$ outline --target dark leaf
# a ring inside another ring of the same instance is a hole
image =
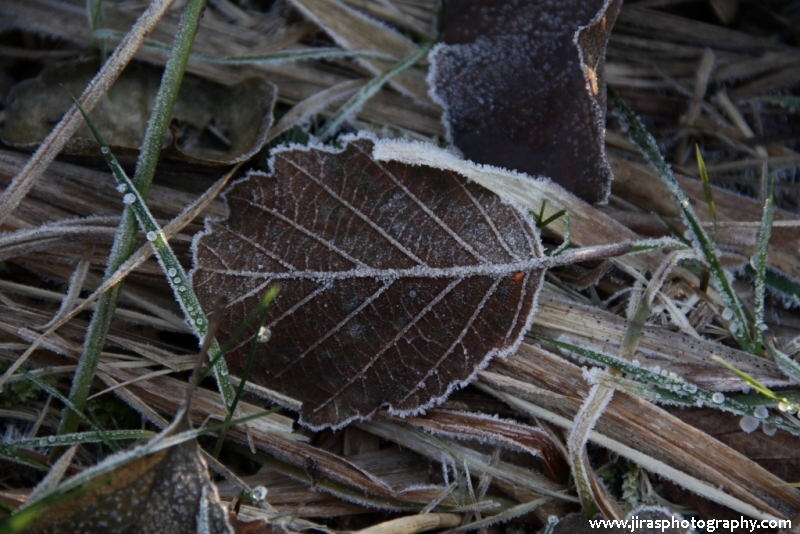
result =
[[[216,496],[216,490],[209,478],[206,465],[202,459],[195,441],[191,440],[129,461],[111,471],[100,474],[76,489],[62,495],[57,493],[45,497],[15,515],[14,520],[23,524],[22,533],[129,533],[190,534],[205,532],[212,534],[233,533],[227,519],[227,512]]]
[[[473,161],[549,177],[589,203],[606,201],[612,176],[604,151],[606,101],[604,66],[606,43],[622,0],[538,1],[508,0],[452,0],[447,3],[443,44],[438,45],[431,54],[432,66],[429,80],[434,94],[444,106],[449,140]]]
[[[240,324],[265,290],[277,282],[282,290],[272,305],[267,323],[272,335],[260,351],[249,379],[302,401],[301,422],[314,428],[341,426],[354,419],[367,418],[382,406],[397,414],[417,413],[443,400],[453,390],[466,384],[494,356],[504,356],[516,348],[531,322],[543,273],[541,244],[528,216],[487,190],[454,173],[428,167],[372,160],[372,140],[362,138],[351,141],[341,152],[295,148],[277,152],[272,163],[273,175],[253,173],[226,193],[230,216],[226,222],[210,221],[195,244],[194,288],[204,307],[211,307],[221,295],[229,299],[229,311],[220,324],[222,342]],[[251,332],[227,356],[232,372],[242,373]]]
[[[262,147],[272,121],[272,110],[276,95],[275,87],[261,79],[253,78],[228,87],[190,76],[185,76],[173,111],[177,122],[165,155],[196,163],[216,165],[232,163],[248,159]],[[3,142],[22,148],[34,148],[49,134],[54,125],[73,103],[71,95],[79,95],[98,69],[96,62],[81,61],[47,67],[38,78],[23,81],[12,89],[8,99],[5,124],[0,133]],[[116,156],[137,156],[161,77],[161,69],[133,62],[125,71],[92,113],[92,119]],[[99,153],[97,143],[85,124],[67,145],[64,152],[73,155],[91,155]]]

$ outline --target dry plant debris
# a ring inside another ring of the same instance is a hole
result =
[[[217,197],[228,169],[206,165],[249,158],[245,167],[266,169],[270,155],[334,156],[318,150],[274,151],[279,142],[305,143],[351,98],[355,103],[336,134],[365,130],[382,139],[369,154],[373,165],[465,177],[473,195],[487,189],[544,222],[535,257],[543,261],[565,241],[584,247],[650,239],[640,254],[553,268],[528,289],[540,303],[531,330],[515,329],[508,357],[492,359],[468,386],[422,414],[401,416],[382,410],[336,430],[304,428],[308,400],[269,381],[247,380],[234,420],[276,405],[280,411],[230,426],[218,460],[204,452],[223,502],[238,513],[237,531],[359,530],[406,533],[435,529],[498,528],[531,532],[548,527],[548,519],[594,508],[612,519],[653,504],[699,518],[794,519],[800,511],[796,441],[797,376],[793,359],[800,353],[798,177],[800,17],[796,5],[786,1],[644,0],[622,4],[608,40],[604,75],[610,87],[639,115],[675,172],[687,206],[675,203],[672,191],[641,155],[615,111],[606,114],[605,158],[614,176],[607,206],[591,206],[553,183],[471,164],[445,147],[442,109],[428,95],[429,64],[423,59],[387,81],[371,99],[359,98],[384,73],[437,38],[442,7],[434,0],[310,0],[234,2],[215,0],[207,6],[187,69],[211,101],[247,82],[261,88],[259,104],[224,102],[231,114],[187,119],[201,133],[190,140],[203,155],[227,147],[227,156],[184,161],[168,141],[147,205],[185,269],[191,267],[191,242],[203,230],[204,217],[225,218],[232,207]],[[103,461],[115,443],[97,443],[101,433],[164,429],[179,405],[198,348],[144,235],[132,260],[125,267],[119,306],[103,348],[82,433],[57,444],[82,443],[73,455],[51,465],[49,457],[77,361],[123,205],[116,184],[96,155],[52,161],[52,142],[37,160],[7,144],[0,148],[0,183],[5,190],[0,211],[0,353],[4,370],[26,354],[20,369],[0,376],[4,438],[0,446],[4,514],[21,507],[48,469],[73,476]],[[145,6],[128,2],[89,3],[94,28],[87,23],[87,3],[75,0],[0,0],[0,65],[4,128],[17,113],[10,95],[76,58],[101,59],[131,28]],[[183,7],[151,4],[138,35],[124,41],[106,68],[119,68],[136,52],[128,73],[164,65]],[[711,283],[704,258],[676,241],[690,237],[687,205],[711,238],[743,309],[751,338],[761,340],[762,350],[742,350],[737,320],[726,293]],[[223,422],[229,414],[212,379],[198,388],[189,416],[196,427]],[[761,220],[774,189],[771,239],[764,243]],[[119,146],[137,149],[135,138],[111,147],[127,170],[134,163]],[[115,104],[113,88],[105,103],[93,95],[97,123],[107,120],[103,106]],[[758,381],[750,383],[709,358],[713,353]],[[699,145],[710,185],[705,186],[694,146]],[[42,119],[53,127],[66,109],[62,107]],[[214,450],[214,437],[203,437],[200,448]],[[755,286],[765,256],[765,286]],[[83,124],[69,111],[70,133]],[[486,310],[501,315],[510,311],[499,303]],[[286,343],[277,332],[263,346]],[[102,91],[116,75],[92,86]]]

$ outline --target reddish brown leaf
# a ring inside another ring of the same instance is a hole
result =
[[[226,222],[211,221],[195,244],[194,288],[205,307],[210,308],[222,294],[229,299],[229,312],[220,324],[222,342],[237,328],[267,288],[279,282],[283,289],[271,308],[267,324],[272,338],[260,348],[249,379],[302,401],[301,422],[311,427],[341,426],[352,420],[367,418],[384,405],[397,414],[417,413],[443,400],[454,389],[465,385],[493,356],[504,356],[516,348],[532,319],[543,272],[542,247],[528,216],[485,189],[452,172],[394,162],[378,162],[372,159],[373,141],[359,137],[338,153],[319,148],[282,150],[274,156],[272,176],[256,173],[234,185],[225,196],[231,214]],[[253,331],[226,356],[233,372],[242,373]]]
[[[431,52],[432,66],[429,80],[433,93],[444,107],[449,140],[473,161],[514,169],[532,175],[547,176],[590,203],[606,200],[612,175],[604,150],[606,99],[604,67],[606,43],[622,0],[584,0],[567,2],[556,0],[451,0],[447,5],[443,43]]]

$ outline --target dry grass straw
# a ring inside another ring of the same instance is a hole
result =
[[[565,438],[591,391],[587,376],[561,350],[530,337],[515,356],[490,364],[474,386],[427,415],[400,420],[383,414],[334,434],[293,428],[289,411],[235,426],[228,433],[229,448],[263,466],[261,473],[219,483],[224,499],[236,499],[240,485],[264,485],[285,529],[297,530],[313,524],[302,518],[356,516],[375,509],[399,511],[408,516],[364,531],[406,534],[427,529],[486,524],[486,519],[530,513],[541,521],[576,510],[578,495],[569,482],[570,465],[582,471],[594,501],[609,516],[623,515],[622,503],[600,486],[591,462],[611,451],[640,465],[650,482],[662,477],[740,513],[757,518],[792,518],[800,509],[800,492],[729,446],[680,419],[682,415],[625,392],[614,374],[599,374],[600,402],[586,416],[583,433],[597,448],[586,449],[583,438],[569,448]],[[607,81],[648,123],[674,165],[677,180],[702,222],[712,224],[694,156],[694,143],[701,142],[711,182],[729,189],[713,188],[717,224],[715,237],[724,267],[743,271],[757,249],[764,167],[777,175],[775,223],[769,247],[769,266],[797,279],[800,272],[796,185],[791,180],[800,160],[782,123],[785,112],[757,100],[766,93],[798,86],[797,48],[720,25],[666,13],[651,1],[623,6],[608,48]],[[108,173],[73,163],[38,164],[33,174],[27,157],[6,149],[0,150],[0,183],[5,189],[0,259],[13,267],[0,283],[0,356],[26,365],[66,386],[81,348],[86,322],[79,312],[90,307],[101,287],[101,276],[120,213],[119,196]],[[264,54],[288,48],[306,49],[311,35],[349,49],[374,49],[400,60],[420,45],[386,27],[393,24],[418,40],[433,39],[436,2],[429,0],[291,0],[301,15],[208,8],[193,50],[213,57]],[[189,368],[192,356],[168,334],[188,331],[147,246],[142,247],[113,280],[128,277],[101,360],[93,393],[115,394],[158,428],[176,411],[185,385],[171,373]],[[773,389],[793,384],[771,360],[735,349],[724,304],[715,289],[702,290],[703,274],[691,260],[675,268],[653,292],[649,317],[636,340],[635,356],[649,367],[657,364],[705,389],[732,394],[743,387],[742,380],[708,359],[713,352]],[[536,212],[547,199],[546,217],[563,209],[569,213],[571,243],[584,246],[668,235],[665,222],[682,231],[686,229],[669,191],[612,119],[607,142],[615,179],[609,206],[591,207],[549,183],[513,181],[484,172],[471,177]],[[593,271],[577,267],[548,275],[532,334],[620,355],[634,305],[673,249],[660,248],[623,257]],[[329,118],[344,101],[392,63],[362,58],[234,66],[191,59],[188,72],[230,85],[255,74],[277,84],[280,103],[290,110],[272,127],[270,141],[318,115]],[[178,257],[189,266],[188,245],[205,216],[225,213],[216,195],[226,181],[175,168],[151,189],[148,206],[163,226]],[[424,66],[417,66],[367,102],[352,123],[388,134],[438,142],[443,133],[438,110],[427,99]],[[0,4],[0,13],[21,30],[57,37],[84,49],[92,40],[82,3],[32,0]],[[778,298],[766,301],[767,335],[789,356],[800,354],[800,322],[795,311]],[[34,400],[0,414],[12,427],[52,434],[58,412],[49,401]],[[223,420],[226,412],[215,390],[200,387],[190,414],[196,425]],[[241,415],[257,412],[265,399],[296,409],[296,401],[248,384],[249,398],[238,407]],[[105,4],[107,28],[126,32],[138,15],[129,4]],[[171,9],[149,36],[157,42],[170,42],[180,13]],[[543,230],[547,242],[557,247],[565,232],[562,218]],[[136,58],[163,65],[166,55],[154,48],[141,48]],[[384,157],[423,162],[400,143]],[[244,503],[242,517],[269,517],[263,509]],[[735,286],[747,307],[753,298],[747,282]],[[722,18],[730,16],[730,2],[712,2]],[[22,489],[0,495],[4,502],[18,502]],[[744,199],[729,188],[743,186],[757,199]],[[597,282],[583,292],[568,280]],[[9,371],[1,380],[19,384],[21,377]],[[194,179],[192,190],[173,184]],[[483,418],[483,413],[500,413],[500,419]],[[35,177],[12,183],[12,176]]]

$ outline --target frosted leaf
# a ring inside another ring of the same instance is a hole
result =
[[[715,392],[712,396],[712,402],[716,403],[717,404],[722,404],[725,400],[725,396],[723,393],[719,392]]]
[[[249,380],[302,401],[301,422],[313,428],[340,427],[352,420],[367,418],[383,406],[398,414],[417,413],[445,399],[453,390],[468,383],[491,358],[515,351],[531,322],[542,277],[542,246],[529,217],[491,192],[451,171],[372,159],[373,141],[358,137],[340,151],[295,148],[275,151],[272,176],[253,172],[225,193],[230,215],[226,221],[207,221],[205,232],[195,241],[192,283],[203,308],[212,308],[221,293],[230,299],[219,326],[219,340],[224,343],[256,305],[266,289],[279,282],[282,290],[270,306],[264,327],[272,332],[270,341],[259,345]],[[232,374],[243,370],[257,325],[253,325],[226,355]]]
[[[432,96],[445,107],[444,119],[449,140],[470,160],[517,170],[533,176],[546,175],[588,202],[606,201],[612,176],[604,150],[606,101],[604,65],[606,44],[622,0],[590,0],[581,2],[501,0],[462,0],[448,5],[445,13],[443,42],[432,50],[429,80]]]
[[[145,534],[193,534],[206,531],[211,534],[233,534],[225,507],[219,501],[215,487],[209,477],[208,469],[199,452],[196,442],[192,440],[137,457],[126,452],[106,460],[107,468],[102,464],[90,469],[85,483],[63,493],[56,487],[53,493],[43,495],[38,501],[26,503],[26,507],[36,509],[22,531],[28,533],[52,533],[105,532],[112,533],[133,532]],[[154,439],[162,438],[177,428],[173,427]]]
[[[769,415],[768,409],[764,406],[759,406],[754,410],[754,414],[756,418],[761,419],[766,419]]]
[[[122,202],[127,205],[129,205],[133,204],[136,200],[136,199],[135,195],[131,193],[128,193],[123,196]]]

